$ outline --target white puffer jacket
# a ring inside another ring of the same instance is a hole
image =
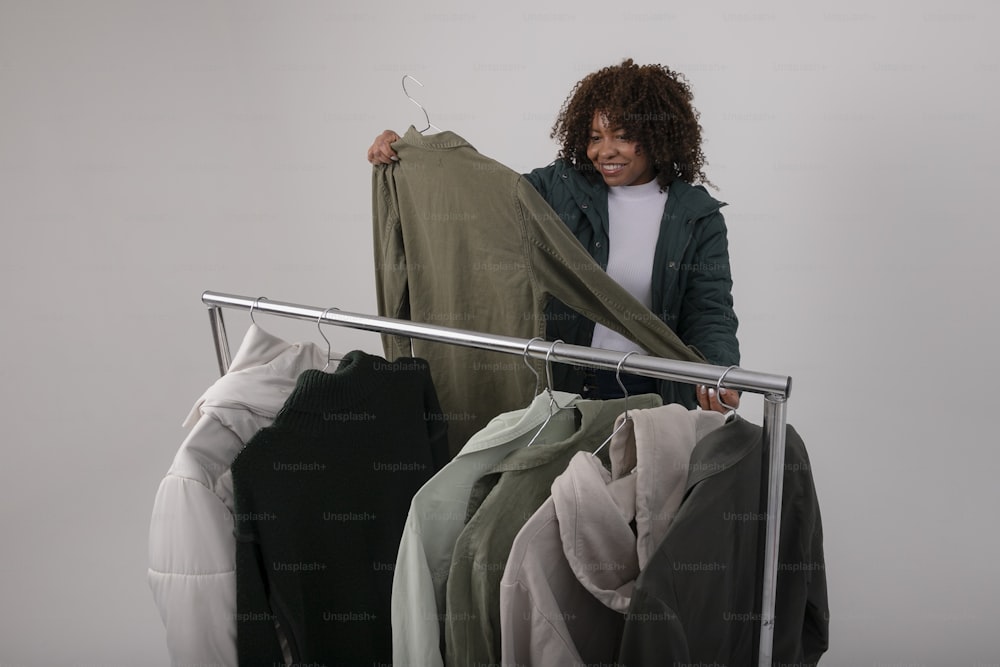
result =
[[[240,450],[262,428],[269,426],[293,389],[300,373],[327,365],[327,351],[312,343],[290,344],[251,325],[226,375],[214,383],[200,398],[185,422],[185,427],[194,426],[180,448],[155,497],[150,527],[148,581],[166,627],[167,643],[173,665],[236,666],[236,582],[232,479],[230,466]]]

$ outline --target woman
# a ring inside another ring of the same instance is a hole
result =
[[[551,134],[561,145],[556,161],[525,176],[601,266],[672,329],[687,344],[698,349],[710,363],[726,366],[739,364],[738,323],[733,307],[726,227],[720,208],[725,204],[711,197],[700,183],[711,184],[705,176],[700,127],[690,88],[682,75],[660,65],[638,66],[629,58],[619,65],[604,68],[578,81],[561,108]],[[555,302],[547,309],[547,338],[625,352],[639,349],[633,342]],[[625,374],[621,377],[630,394],[657,392],[665,401],[727,412],[714,387],[699,387]],[[622,396],[614,372],[555,364],[555,388],[601,399]],[[367,151],[371,164],[386,164],[398,158],[390,145],[401,137],[386,129]],[[739,405],[738,391],[721,390],[723,402],[734,407]]]

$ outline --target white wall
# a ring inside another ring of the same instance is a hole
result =
[[[524,0],[477,4],[437,0],[399,4],[385,15],[358,4],[326,2],[0,1],[0,188],[4,445],[0,483],[0,665],[167,665],[162,627],[145,582],[147,528],[154,491],[184,435],[179,422],[217,373],[201,292],[208,289],[375,312],[370,223],[370,170],[363,153],[377,132],[423,121],[399,89],[404,72],[426,84],[413,87],[437,126],[459,132],[483,152],[521,171],[549,162],[556,150],[547,132],[571,84],[593,69],[624,58],[666,63],[689,75],[705,130],[708,172],[726,200],[745,368],[794,376],[788,415],[810,448],[824,518],[833,643],[823,665],[999,665],[1000,545],[996,531],[1000,458],[992,422],[999,352],[994,188],[999,177],[997,7],[994,2],[743,2],[619,4],[580,0],[555,8]],[[321,340],[308,324],[264,317],[266,327],[287,338]],[[337,347],[380,351],[375,334],[335,331]],[[234,348],[247,324],[246,313],[227,312]],[[746,399],[746,416],[759,420],[760,399]]]

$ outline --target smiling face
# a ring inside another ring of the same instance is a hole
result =
[[[597,110],[592,121],[590,139],[587,148],[587,155],[608,186],[624,186],[645,184],[653,180],[655,173],[653,165],[639,144],[628,137],[623,128],[613,128],[609,126],[607,115]]]

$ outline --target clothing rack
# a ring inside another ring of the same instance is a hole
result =
[[[253,297],[207,291],[202,294],[202,302],[207,305],[221,374],[225,375],[231,361],[222,308],[240,309],[299,319],[375,332],[435,341],[565,363],[591,366],[691,384],[699,384],[762,394],[764,398],[762,429],[769,446],[765,549],[758,657],[758,667],[771,667],[774,626],[774,613],[785,445],[786,401],[791,391],[791,377],[750,371],[735,367],[725,367],[633,354],[623,360],[620,352],[534,339],[530,340],[412,322],[407,320],[360,314]]]

